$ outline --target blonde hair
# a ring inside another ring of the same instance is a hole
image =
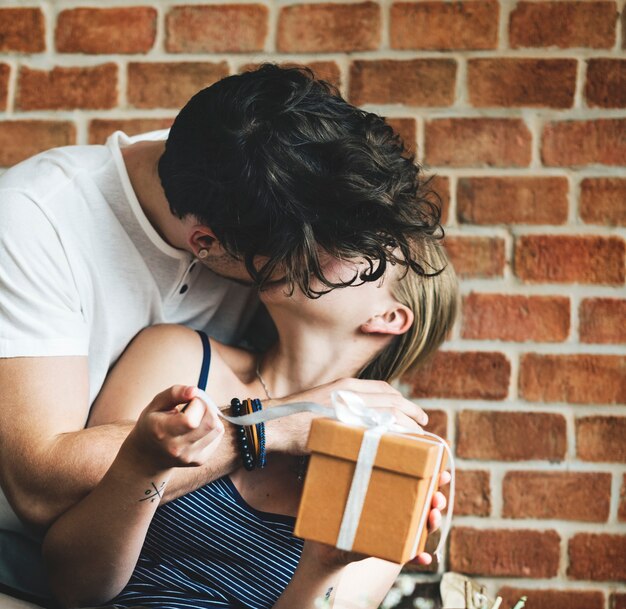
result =
[[[392,293],[398,302],[410,308],[414,315],[414,321],[407,332],[399,336],[361,370],[359,377],[364,378],[389,381],[417,368],[431,357],[442,343],[452,328],[457,314],[459,300],[458,285],[456,274],[441,243],[432,238],[423,238],[414,246],[416,255],[422,260],[425,269],[432,269],[432,275],[424,276],[409,270],[396,279],[391,287]]]

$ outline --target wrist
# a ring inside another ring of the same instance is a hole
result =
[[[145,449],[133,429],[121,446],[116,461],[122,462],[125,469],[136,473],[136,474],[150,478],[158,477],[161,479],[169,479],[172,472],[173,468],[155,457],[151,452]]]

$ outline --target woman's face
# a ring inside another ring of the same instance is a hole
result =
[[[353,286],[334,289],[316,299],[308,298],[297,287],[292,295],[288,295],[285,286],[279,285],[273,286],[261,292],[261,299],[271,313],[282,310],[298,314],[322,326],[336,326],[346,330],[357,329],[371,317],[384,313],[388,307],[395,303],[390,287],[395,278],[395,269],[389,266],[384,276],[376,281],[362,282],[358,279]],[[347,281],[369,269],[368,265],[360,261],[340,261],[328,256],[322,263],[325,276],[332,282]],[[313,278],[312,289],[323,291],[326,287],[318,280]]]

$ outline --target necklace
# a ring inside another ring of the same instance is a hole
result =
[[[266,384],[261,374],[260,369],[261,358],[260,355],[257,359],[256,366],[256,375],[261,384],[268,399],[273,399],[269,392]]]
[[[297,478],[299,482],[303,482],[306,472],[308,464],[308,457],[302,456],[298,458],[297,474]],[[268,399],[271,400],[273,399],[268,389],[267,385],[262,376],[260,371],[261,357],[262,356],[258,356],[256,363],[256,375],[261,384]]]

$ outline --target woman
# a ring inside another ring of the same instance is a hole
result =
[[[199,338],[195,331],[179,326],[160,326],[143,331],[132,343],[113,370],[95,406],[90,425],[102,424],[114,420],[140,418],[105,477],[95,490],[54,524],[46,537],[44,551],[53,590],[66,606],[110,603],[117,607],[249,607],[255,609],[314,608],[317,599],[328,598],[337,607],[377,607],[399,573],[400,565],[343,552],[291,536],[300,493],[297,457],[273,454],[266,469],[240,470],[156,509],[172,468],[206,462],[224,427],[193,394],[199,377],[208,372],[207,391],[218,404],[228,404],[233,397],[278,397],[344,377],[358,376],[389,381],[423,362],[440,345],[453,324],[457,303],[456,279],[442,248],[431,238],[416,244],[425,267],[443,272],[424,277],[398,266],[389,266],[381,280],[332,291],[312,300],[296,289],[290,294],[279,284],[260,294],[277,328],[279,339],[263,356]],[[161,413],[154,404],[140,412],[147,397],[173,383],[182,384],[172,390],[189,406]],[[362,271],[358,264],[328,260],[323,271],[339,281]],[[440,493],[434,504],[446,505]]]

